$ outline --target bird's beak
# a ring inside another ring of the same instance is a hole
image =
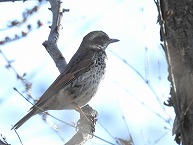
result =
[[[120,41],[121,40],[115,39],[110,39],[109,42],[109,44],[112,43]]]

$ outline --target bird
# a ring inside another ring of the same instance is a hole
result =
[[[78,49],[69,62],[65,68],[64,72],[60,74],[52,84],[48,88],[43,94],[37,102],[31,108],[28,114],[16,123],[11,129],[17,129],[33,116],[37,114],[42,113],[49,110],[75,110],[79,109],[87,104],[96,93],[99,85],[104,76],[106,66],[106,62],[107,56],[105,51],[108,45],[115,42],[120,41],[117,39],[111,39],[105,32],[101,31],[92,31],[85,36],[82,41]]]

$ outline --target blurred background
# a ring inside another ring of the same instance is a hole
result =
[[[135,145],[175,145],[174,138],[171,131],[174,117],[174,110],[162,104],[169,98],[170,84],[167,78],[168,77],[167,64],[164,51],[160,45],[160,40],[159,25],[157,21],[158,12],[154,0],[104,0],[63,0],[62,7],[71,11],[64,13],[58,46],[68,62],[79,46],[84,36],[91,31],[97,30],[101,30],[107,33],[111,38],[115,38],[120,40],[120,42],[109,45],[107,52],[108,59],[107,66],[107,72],[95,97],[89,103],[98,113],[95,135],[113,144],[117,144],[117,138],[128,141],[131,136]],[[1,20],[0,27],[0,88],[0,134],[5,137],[8,143],[13,145],[17,145],[21,144],[15,132],[10,130],[13,125],[25,115],[32,105],[28,102],[12,89],[15,87],[26,96],[25,86],[20,79],[18,79],[16,73],[25,78],[32,85],[30,92],[34,98],[38,99],[56,78],[60,74],[53,61],[45,49],[42,44],[48,37],[50,31],[49,27],[52,20],[52,13],[47,9],[51,7],[47,1],[38,2],[38,1],[15,2],[1,2],[0,9],[1,11],[0,16]],[[65,143],[76,133],[76,129],[48,117],[50,124],[45,123],[42,119],[40,115],[35,115],[20,128],[17,131],[24,145],[44,144],[51,145],[55,144],[60,145]],[[50,111],[49,113],[70,124],[75,124],[79,118],[79,114],[74,111],[63,110],[65,111]],[[89,145],[103,145],[110,144],[100,139],[94,137],[85,144]],[[59,131],[56,131],[49,125],[57,125]]]

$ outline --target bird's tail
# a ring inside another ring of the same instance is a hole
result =
[[[33,109],[25,116],[14,125],[11,129],[12,130],[13,129],[17,129],[29,119],[34,115],[37,114],[37,110],[35,108]]]

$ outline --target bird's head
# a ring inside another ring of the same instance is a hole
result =
[[[109,38],[109,36],[105,33],[102,31],[93,31],[89,33],[84,37],[82,43],[80,44],[85,46],[86,45],[92,48],[96,49],[100,49],[105,50],[110,43],[118,42],[120,40],[116,39],[113,39]]]

